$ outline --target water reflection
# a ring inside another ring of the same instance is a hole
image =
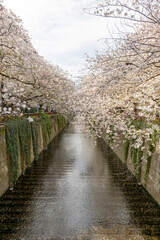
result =
[[[98,141],[96,146],[93,139],[86,137],[83,130],[83,126],[79,126],[72,124],[60,135],[51,143],[48,150],[44,152],[39,161],[34,163],[33,167],[27,171],[26,175],[22,177],[16,187],[13,191],[8,191],[0,201],[0,239],[10,240],[15,239],[31,240],[44,239],[117,239],[128,239],[160,239],[160,209],[157,205],[143,189],[142,187],[138,186],[134,178],[106,145],[102,141]]]

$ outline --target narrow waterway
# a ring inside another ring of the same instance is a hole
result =
[[[96,146],[94,140],[84,135],[83,126],[77,126],[74,121],[69,127],[62,132],[49,146],[48,150],[43,153],[38,161],[33,164],[32,168],[28,169],[25,175],[19,181],[14,190],[7,192],[0,201],[0,240],[47,240],[74,239],[97,240],[101,239],[118,240],[129,240],[134,239],[139,240],[143,239],[150,240],[160,239],[160,208],[143,189],[141,186],[138,186],[135,179],[104,143],[105,142],[98,141]]]

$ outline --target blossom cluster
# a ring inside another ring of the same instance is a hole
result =
[[[155,132],[160,133],[159,117],[160,109],[160,23],[159,19],[160,13],[159,0],[152,1],[152,0],[145,1],[123,0],[104,0],[96,8],[86,9],[84,10],[91,15],[102,16],[108,18],[115,18],[121,20],[121,25],[117,27],[117,34],[111,33],[111,37],[106,39],[106,51],[97,54],[95,58],[87,56],[87,70],[81,80],[81,100],[80,109],[88,125],[88,132],[93,135],[99,137],[105,132],[109,139],[118,140],[118,132],[122,132],[129,139],[133,139],[133,147],[144,149],[144,140],[151,141],[151,135]]]
[[[59,67],[53,65],[48,62],[41,56],[38,53],[32,44],[28,32],[24,28],[21,19],[12,12],[5,8],[2,1],[0,1],[0,14],[1,18],[0,23],[0,114],[19,114],[22,110],[39,106],[45,109],[48,108],[52,110],[63,112],[69,112],[72,110],[68,101],[69,97],[67,96],[73,96],[70,101],[74,100],[75,91],[75,87],[70,75]]]

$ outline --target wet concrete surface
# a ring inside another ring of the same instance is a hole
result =
[[[0,240],[32,240],[89,239],[97,240],[99,239],[122,240],[160,239],[160,208],[151,198],[142,187],[137,184],[135,178],[129,173],[125,167],[116,157],[103,141],[98,141],[96,146],[94,138],[88,138],[84,133],[83,126],[77,126],[75,122],[62,132],[49,146],[47,151],[43,152],[41,156],[18,182],[14,190],[7,192],[0,200]]]

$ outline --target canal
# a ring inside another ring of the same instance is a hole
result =
[[[43,152],[40,157],[18,182],[14,190],[9,190],[0,200],[0,240],[50,240],[73,239],[96,240],[100,239],[113,240],[129,240],[133,239],[138,240],[153,240],[160,239],[160,208],[151,198],[142,187],[137,184],[135,178],[129,173],[125,167],[116,157],[103,141],[98,141],[95,145],[95,140],[86,136],[82,126],[78,126],[74,121],[49,145],[48,150]]]

